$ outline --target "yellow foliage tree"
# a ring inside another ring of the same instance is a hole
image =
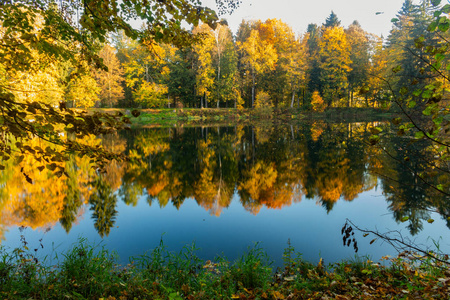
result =
[[[319,112],[323,112],[325,109],[325,104],[323,99],[318,91],[314,91],[312,95],[311,103],[313,110]]]
[[[89,74],[82,74],[79,76],[77,76],[71,79],[67,87],[66,97],[67,101],[71,101],[73,107],[77,107],[86,108],[93,107],[99,99],[98,96],[101,90],[98,86],[96,80]]]
[[[250,72],[252,80],[252,109],[254,106],[257,80],[257,76],[263,73],[274,69],[277,61],[278,56],[275,49],[273,45],[261,39],[260,35],[258,30],[252,29],[249,37],[246,41],[238,43],[238,46],[244,54],[244,56],[242,60],[244,64],[246,64]]]
[[[350,57],[350,46],[343,28],[341,27],[328,27],[325,30],[319,43],[320,69],[320,80],[322,83],[324,96],[328,107],[337,102],[342,93],[348,86],[348,75],[351,70],[350,66],[351,62]]]
[[[122,67],[116,55],[114,48],[107,44],[102,48],[99,54],[100,58],[102,58],[104,64],[107,68],[107,70],[95,70],[95,77],[100,88],[99,98],[103,105],[111,107],[124,97],[124,92],[121,84],[123,80],[123,76],[124,72]]]

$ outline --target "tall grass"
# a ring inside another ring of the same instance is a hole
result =
[[[225,257],[219,256],[212,260],[204,261],[197,256],[197,247],[193,244],[187,245],[179,252],[169,251],[162,239],[156,248],[142,255],[130,258],[130,263],[124,267],[117,264],[118,258],[117,254],[102,247],[90,245],[82,238],[67,252],[52,258],[52,263],[55,259],[57,264],[51,265],[46,259],[40,260],[36,257],[38,249],[30,249],[22,236],[22,247],[10,250],[0,246],[0,299],[175,299],[315,299],[332,298],[341,295],[367,299],[378,299],[379,297],[404,298],[405,294],[417,297],[428,291],[430,297],[440,296],[448,294],[447,284],[448,270],[430,262],[419,264],[404,255],[393,260],[390,266],[385,267],[367,260],[346,261],[327,266],[321,260],[317,266],[303,260],[300,253],[296,252],[289,242],[283,256],[284,266],[276,270],[272,269],[272,262],[260,244],[253,244],[238,260],[231,262]]]

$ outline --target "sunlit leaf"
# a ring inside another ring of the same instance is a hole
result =
[[[434,222],[434,219],[431,219],[431,218],[426,221],[431,224]]]
[[[370,132],[374,135],[380,134],[383,130],[379,127],[371,127],[370,130]]]
[[[405,222],[409,220],[409,216],[405,216],[400,219],[401,222]]]
[[[419,131],[415,133],[415,138],[417,139],[421,139],[425,136],[423,132],[421,131]]]
[[[379,142],[380,138],[378,135],[372,135],[371,137],[370,135],[369,141],[371,145],[375,145]]]

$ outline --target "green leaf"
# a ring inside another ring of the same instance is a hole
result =
[[[413,95],[417,97],[420,96],[421,92],[422,94],[422,90],[420,89],[416,90],[413,92]]]
[[[438,62],[433,63],[432,65],[435,70],[439,70],[441,68],[442,64]]]
[[[372,127],[371,126],[370,131],[373,135],[376,135],[382,132],[383,130],[381,128],[377,127]]]
[[[438,184],[440,185],[437,185],[437,189],[441,191],[444,191],[444,188],[442,184]]]
[[[393,68],[392,67],[392,71],[393,73],[397,73],[401,71],[402,67],[401,66],[397,66]]]
[[[430,23],[427,29],[429,32],[432,32],[436,30],[437,26],[437,23],[438,22],[434,21]]]
[[[416,106],[416,102],[412,100],[410,101],[409,101],[407,105],[409,109],[410,108],[414,108]]]
[[[425,136],[423,132],[421,131],[419,131],[415,133],[415,138],[417,139],[421,139]]]
[[[431,0],[431,4],[434,6],[438,6],[441,2],[441,0]]]
[[[399,19],[397,18],[392,18],[391,21],[393,23],[395,23],[399,21]]]
[[[405,216],[400,219],[401,222],[405,222],[409,220],[409,217],[407,216]]]
[[[435,59],[437,62],[441,62],[445,57],[445,55],[441,53],[439,53],[435,55]]]
[[[422,94],[422,98],[424,99],[428,99],[432,97],[433,93],[433,91],[431,90],[425,90]]]
[[[448,19],[444,17],[445,19],[445,20],[441,22],[441,19],[438,26],[438,27],[440,31],[444,32],[448,31],[448,30],[450,27],[450,23]],[[442,17],[441,18],[442,20]]]
[[[447,14],[450,13],[450,4],[446,4],[441,10],[442,12]]]
[[[369,141],[371,145],[375,145],[379,142],[380,138],[380,137],[376,135],[372,135],[371,137],[370,135]]]
[[[422,111],[423,115],[428,116],[429,116],[433,113],[434,109],[434,106],[429,106],[424,110]]]

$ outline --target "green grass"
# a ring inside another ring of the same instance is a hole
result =
[[[326,266],[321,261],[316,265],[304,261],[299,253],[289,243],[283,254],[284,266],[274,270],[270,259],[259,243],[248,249],[238,260],[231,262],[224,257],[219,256],[211,261],[204,261],[198,257],[195,244],[187,245],[178,253],[169,251],[161,239],[159,246],[145,254],[130,258],[130,264],[126,266],[117,265],[118,258],[116,254],[101,247],[90,246],[83,238],[67,252],[53,258],[51,262],[38,260],[36,256],[37,251],[28,249],[27,244],[24,240],[21,248],[10,251],[0,247],[0,299],[199,299],[327,299],[374,299],[387,298],[396,299],[448,297],[448,270],[444,264],[428,260],[418,260],[407,253],[391,260],[387,266],[376,264],[366,258],[344,261]]]

